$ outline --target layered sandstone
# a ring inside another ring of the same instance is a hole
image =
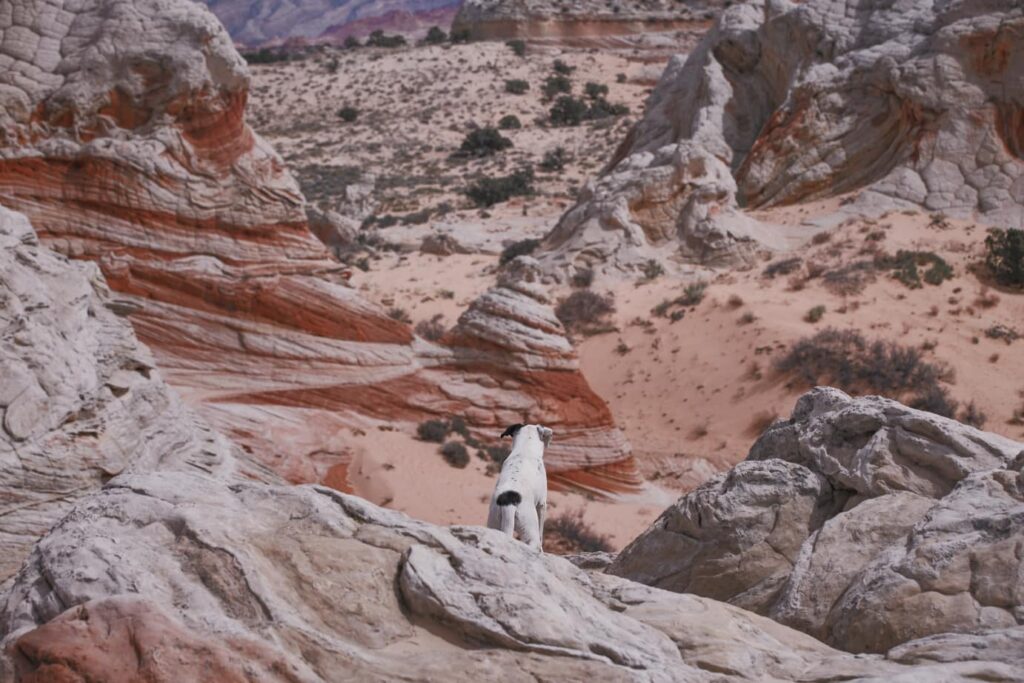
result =
[[[842,649],[855,652],[885,652],[912,639],[944,633],[975,633],[1019,643],[1024,633],[1024,559],[1024,445],[878,396],[854,399],[835,389],[817,388],[800,399],[790,419],[771,426],[753,446],[747,460],[683,497],[611,564],[609,571],[653,586],[720,599],[770,617]]]
[[[593,263],[626,272],[653,256],[670,264],[735,262],[798,238],[744,216],[739,207],[755,208],[794,203],[860,190],[866,207],[915,205],[956,214],[982,214],[985,220],[1013,226],[1024,224],[1024,163],[1021,156],[1019,92],[1024,91],[1024,51],[1018,38],[1024,28],[1024,9],[1011,0],[959,1],[939,4],[810,1],[756,2],[731,5],[688,59],[672,61],[650,99],[643,119],[631,132],[600,178],[594,181],[547,239],[547,247],[557,252],[552,259],[563,267]]]
[[[68,256],[97,261],[141,340],[151,348],[165,376],[205,418],[291,481],[327,481],[343,487],[349,452],[344,429],[382,422],[407,426],[433,416],[465,415],[479,431],[495,437],[508,422],[543,419],[567,427],[566,448],[593,448],[588,461],[606,465],[628,459],[628,449],[604,406],[574,368],[535,371],[492,353],[487,364],[455,361],[456,351],[415,340],[410,328],[363,299],[346,285],[347,272],[308,230],[301,193],[279,157],[245,124],[244,113],[250,76],[226,33],[207,10],[186,0],[125,3],[102,0],[69,8],[43,0],[7,0],[0,24],[0,202],[28,214],[43,241]],[[554,455],[553,470],[567,470],[582,459]],[[565,400],[567,389],[578,393],[575,403]]]
[[[630,45],[632,40],[658,33],[667,33],[681,29],[699,30],[707,27],[720,6],[719,2],[677,2],[673,0],[631,0],[613,3],[577,2],[564,3],[547,0],[465,0],[451,24],[453,31],[465,31],[475,40],[516,39],[557,43],[565,45],[614,47]]]

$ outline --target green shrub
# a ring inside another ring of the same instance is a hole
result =
[[[446,42],[448,38],[446,32],[437,26],[432,26],[428,31],[425,37],[425,43],[429,45],[438,45]]]
[[[445,440],[449,432],[449,426],[447,422],[443,420],[432,419],[420,423],[417,427],[417,436],[420,440],[428,442],[441,443]]]
[[[344,49],[352,49],[357,48],[362,46],[358,38],[352,35],[350,35],[345,38],[343,45]]]
[[[344,121],[350,123],[356,121],[358,118],[360,113],[358,109],[352,106],[344,106],[338,112],[337,116]]]
[[[584,87],[584,92],[587,98],[594,100],[601,99],[608,95],[609,91],[608,86],[594,82],[587,82]]]
[[[664,268],[656,259],[650,259],[644,263],[641,269],[645,280],[650,281],[654,280],[664,274]]]
[[[830,384],[850,393],[876,394],[907,401],[910,406],[948,417],[953,417],[957,405],[939,383],[949,373],[938,365],[925,361],[920,350],[893,342],[878,340],[871,343],[856,331],[827,328],[814,335],[797,341],[775,364],[780,372],[793,374],[809,385]]]
[[[466,44],[470,42],[471,33],[469,29],[464,28],[462,29],[454,29],[450,32],[449,39],[452,44]]]
[[[464,157],[483,157],[490,156],[513,146],[512,141],[504,136],[495,128],[489,126],[481,128],[477,128],[469,132],[464,139],[456,155]]]
[[[615,309],[612,299],[608,296],[602,296],[588,289],[575,291],[567,297],[559,302],[555,310],[555,314],[567,330],[574,332],[589,333],[606,330],[611,327],[604,321]]]
[[[386,35],[383,30],[378,29],[372,32],[367,39],[366,44],[367,46],[387,48],[396,48],[407,44],[405,37],[401,35]]]
[[[466,448],[463,444],[456,441],[449,441],[441,447],[440,452],[449,465],[461,469],[466,467],[469,463],[470,459],[469,454]]]
[[[388,310],[388,316],[392,319],[400,322],[411,323],[411,319],[405,309],[398,307],[393,307]]]
[[[695,306],[701,303],[706,292],[707,284],[703,282],[699,282],[689,284],[685,287],[683,295],[676,300],[681,305],[687,307]]]
[[[546,151],[539,165],[542,171],[553,172],[564,170],[567,159],[567,155],[565,149],[559,146],[552,150]]]
[[[900,250],[895,256],[878,256],[875,261],[875,266],[881,270],[890,270],[895,278],[911,289],[922,288],[921,282],[922,278],[919,267],[927,267],[923,276],[925,282],[932,285],[939,285],[945,280],[953,278],[953,269],[946,261],[933,252]]]
[[[519,256],[532,254],[540,245],[540,239],[524,239],[515,242],[504,248],[500,255],[499,260],[499,265],[506,265]]]
[[[804,318],[805,321],[811,323],[816,323],[820,321],[826,312],[826,307],[823,305],[817,305],[810,309],[807,313]]]
[[[570,283],[574,288],[585,289],[589,288],[592,284],[595,276],[593,269],[589,268],[580,268],[574,272],[571,278]]]
[[[1011,287],[1024,287],[1024,229],[991,229],[985,241],[986,251],[985,264],[991,274],[999,284]]]
[[[551,108],[549,114],[549,119],[553,126],[578,126],[587,116],[589,109],[588,105],[582,100],[568,95],[560,95]]]
[[[466,189],[465,193],[477,206],[486,207],[506,201],[514,196],[530,195],[534,191],[532,183],[534,178],[532,169],[524,168],[509,175],[492,178],[481,178],[473,183]]]
[[[542,92],[545,98],[549,100],[562,93],[566,94],[571,93],[572,85],[570,79],[562,75],[554,74],[546,78],[542,88]]]
[[[560,59],[556,59],[553,63],[552,68],[556,74],[568,76],[577,69],[569,65]]]
[[[510,47],[514,54],[519,57],[523,57],[526,55],[527,47],[525,41],[518,39],[514,39],[506,42],[506,46]]]
[[[630,110],[628,106],[620,104],[612,104],[602,97],[594,100],[589,107],[586,116],[586,120],[595,120],[613,117],[623,116],[629,114]]]
[[[511,79],[505,81],[505,90],[507,93],[519,95],[524,94],[529,90],[529,84],[527,81],[520,79]]]
[[[522,125],[518,117],[514,115],[506,115],[499,120],[498,127],[499,129],[504,130],[521,129]]]

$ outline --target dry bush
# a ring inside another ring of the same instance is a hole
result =
[[[470,459],[467,449],[463,444],[456,441],[449,441],[442,446],[440,451],[445,460],[452,466],[460,469],[465,468],[468,464]]]
[[[555,310],[556,317],[560,320],[567,330],[586,334],[609,330],[611,326],[607,321],[607,317],[615,311],[614,303],[610,295],[601,295],[587,289],[576,291],[560,301]]]
[[[573,554],[583,552],[611,552],[612,548],[606,536],[596,533],[583,519],[582,509],[575,512],[566,512],[549,519],[545,525],[544,536],[544,546],[546,551],[557,554]]]
[[[427,320],[422,320],[416,324],[415,329],[416,334],[425,339],[432,341],[437,341],[442,338],[446,330],[445,326],[442,322],[443,318],[443,314],[438,314]]]

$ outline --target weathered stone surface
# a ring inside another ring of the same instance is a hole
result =
[[[1014,681],[1019,670],[1010,647],[1019,638],[1012,630],[973,652],[962,646],[943,661],[934,657],[934,643],[908,644],[899,653],[905,664],[873,656],[853,657],[767,619],[706,598],[665,592],[608,575],[586,573],[562,558],[539,553],[503,534],[479,527],[436,528],[321,486],[282,487],[258,483],[227,483],[202,473],[123,474],[83,501],[38,544],[0,607],[0,634],[5,638],[1,671],[18,681],[147,678],[154,680],[187,680],[197,672],[215,672],[218,680],[312,681],[349,679],[392,680],[524,680],[693,681],[758,680],[935,680],[974,676]]]
[[[71,262],[40,245],[26,217],[0,207],[0,478],[0,586],[18,569],[33,543],[78,500],[121,472],[149,471],[155,468],[203,470],[229,477],[274,477],[230,456],[235,447],[196,419],[165,385],[148,352],[136,340],[130,326],[110,309],[116,307],[94,263]]]
[[[721,599],[768,616],[852,652],[880,652],[914,639],[947,632],[994,632],[1024,625],[1024,445],[879,397],[853,399],[835,389],[818,388],[801,398],[790,420],[772,425],[752,448],[747,460],[681,499],[617,557],[607,571],[654,586]]]
[[[209,422],[292,482],[323,482],[351,457],[342,436],[345,427],[364,427],[378,420],[405,426],[435,416],[463,415],[479,430],[542,418],[590,433],[591,462],[610,464],[628,461],[628,445],[611,423],[607,408],[575,369],[552,373],[508,369],[517,363],[492,354],[490,366],[456,362],[458,351],[414,341],[412,330],[365,300],[346,284],[348,271],[309,230],[302,195],[281,160],[244,122],[249,75],[223,28],[205,8],[187,0],[101,1],[64,5],[46,0],[0,0],[0,73],[0,203],[27,213],[45,243],[68,256],[96,261],[142,341],[150,347],[168,382]],[[42,409],[42,396],[33,388],[5,413],[5,430],[22,438]],[[313,223],[330,246],[342,249],[348,235],[344,221],[328,216]],[[356,214],[366,209],[366,197],[356,184],[344,204]],[[581,408],[565,401],[566,387],[586,389]],[[555,454],[554,470],[572,469]]]
[[[685,62],[678,58],[669,65],[647,105],[644,119],[633,129],[601,177],[592,183],[545,241],[555,264],[564,267],[595,262],[613,270],[629,270],[648,257],[667,261],[709,263],[748,259],[752,250],[777,247],[783,238],[797,238],[743,216],[738,207],[764,207],[822,198],[863,188],[863,201],[874,207],[883,194],[892,206],[912,203],[954,214],[982,213],[987,221],[1013,226],[1024,225],[1020,92],[1024,91],[1023,8],[1012,0],[958,1],[933,4],[902,0],[895,3],[759,0],[731,5]]]

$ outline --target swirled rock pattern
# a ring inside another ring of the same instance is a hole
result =
[[[780,246],[781,232],[742,215],[738,207],[771,207],[863,190],[863,200],[875,206],[920,206],[953,214],[981,213],[986,221],[1017,227],[1024,224],[1024,167],[1021,125],[1024,84],[1024,9],[1010,0],[958,0],[940,3],[813,0],[802,2],[756,0],[728,7],[697,49],[669,65],[649,101],[642,121],[633,129],[601,177],[592,184],[546,240],[564,264],[582,260],[627,270],[651,255],[671,261],[713,263],[749,259],[752,251]]]
[[[343,486],[349,454],[343,429],[381,421],[406,425],[435,416],[464,415],[480,430],[500,429],[509,421],[548,419],[589,435],[588,461],[603,465],[628,461],[628,448],[603,405],[576,369],[533,371],[494,353],[488,365],[452,362],[455,351],[414,340],[411,329],[360,297],[347,283],[345,270],[308,229],[302,195],[279,157],[244,121],[250,75],[227,34],[208,10],[187,0],[86,0],[71,5],[49,0],[0,0],[0,202],[28,215],[43,242],[68,256],[96,261],[142,341],[150,347],[166,378],[208,421],[292,482],[330,481]],[[571,470],[582,458],[563,462],[555,455],[554,470]],[[580,393],[576,403],[566,400],[569,391]]]
[[[818,388],[800,399],[790,420],[771,426],[752,448],[747,460],[682,498],[610,565],[609,572],[654,586],[721,599],[768,616],[852,652],[882,652],[913,639],[943,633],[1004,633],[998,637],[1018,641],[1024,624],[1024,445],[878,396],[854,399],[834,389]]]

